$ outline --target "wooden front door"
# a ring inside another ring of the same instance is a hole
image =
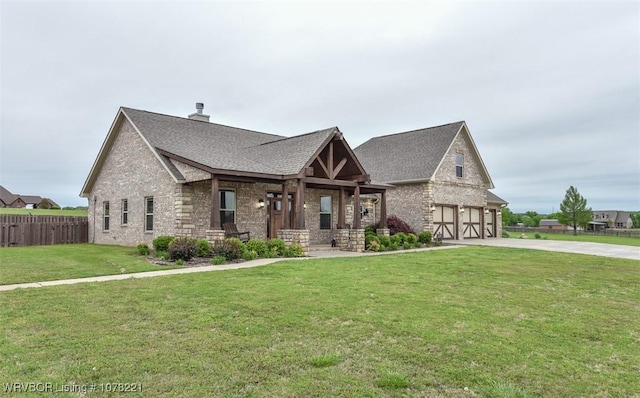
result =
[[[294,203],[293,195],[289,194],[289,215],[290,225],[284,227],[284,212],[282,206],[282,194],[270,193],[267,196],[268,213],[267,211],[267,226],[268,238],[277,238],[277,231],[281,229],[288,229],[295,225],[294,222],[293,212],[290,210],[295,208]]]
[[[437,237],[439,235],[444,239],[457,239],[456,213],[456,209],[454,207],[446,206],[436,206],[436,210],[434,213],[434,237]]]
[[[481,238],[482,225],[482,212],[480,208],[466,207],[463,216],[463,220],[464,233],[463,235],[465,239],[476,238]]]

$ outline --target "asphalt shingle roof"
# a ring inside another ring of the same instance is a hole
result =
[[[444,125],[395,134],[372,138],[353,150],[366,171],[370,174],[372,181],[381,182],[392,182],[428,179],[433,175],[464,122],[463,121]]]
[[[487,191],[487,202],[489,203],[493,203],[508,204],[508,202],[496,195],[492,192],[491,191]]]
[[[282,175],[298,173],[319,147],[337,128],[331,128],[293,137],[287,137],[205,122],[128,108],[121,109],[150,144],[154,148],[160,149],[215,169],[220,169]]]

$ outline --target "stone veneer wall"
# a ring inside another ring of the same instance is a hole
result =
[[[144,241],[150,245],[155,236],[175,234],[175,194],[176,184],[159,160],[154,156],[132,125],[126,119],[118,130],[113,132],[116,136],[103,165],[89,195],[88,209],[89,221],[89,241],[101,244],[112,244],[132,246]],[[154,197],[154,228],[152,232],[145,232],[145,197]],[[110,231],[103,231],[103,201],[110,201]],[[128,199],[128,222],[125,226],[121,222],[122,206],[122,199]]]
[[[277,237],[285,242],[285,244],[288,248],[292,243],[297,243],[301,245],[303,253],[303,256],[307,257],[309,254],[310,239],[309,238],[309,230],[301,230],[283,229],[278,231],[277,232]]]
[[[403,220],[415,231],[419,233],[424,229],[424,219],[423,208],[424,192],[425,188],[423,183],[398,185],[395,188],[387,190],[387,216],[395,215]]]
[[[359,229],[342,229],[336,231],[336,241],[337,245],[340,249],[345,251],[362,252],[365,250],[365,228]]]

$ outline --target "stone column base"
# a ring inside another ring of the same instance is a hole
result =
[[[206,230],[206,240],[213,246],[224,243],[225,238],[225,231],[223,230]]]
[[[365,248],[365,229],[340,229],[336,230],[335,237],[337,245],[342,251],[364,252]]]
[[[309,230],[283,229],[277,231],[277,237],[283,240],[286,246],[289,246],[293,243],[297,243],[301,245],[303,253],[303,256],[308,257],[309,255],[309,247],[310,243],[309,236]]]
[[[379,236],[390,236],[390,229],[386,228],[379,228],[381,229],[376,229],[376,234]]]

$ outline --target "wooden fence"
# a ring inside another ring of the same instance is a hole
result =
[[[51,245],[58,244],[83,243],[88,242],[88,217],[52,216],[12,215],[0,215],[0,247],[19,246]]]

